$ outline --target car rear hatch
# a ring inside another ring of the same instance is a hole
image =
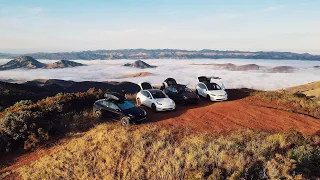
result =
[[[210,83],[211,78],[209,77],[203,76],[199,76],[198,78],[199,82],[208,83]]]
[[[143,82],[139,84],[139,85],[141,89],[142,90],[153,89],[152,85],[148,82]]]
[[[168,86],[177,85],[177,83],[175,79],[171,78],[168,78],[164,81],[166,82]]]

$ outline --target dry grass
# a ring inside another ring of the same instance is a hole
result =
[[[292,93],[296,93],[298,92],[302,93],[311,98],[319,104],[320,104],[320,81],[316,81],[308,84],[292,87],[291,87],[287,89],[286,90]]]
[[[286,91],[277,91],[279,92],[273,91],[266,91],[264,92],[258,92],[254,93],[254,97],[258,98],[261,100],[266,100],[270,102],[270,106],[272,106],[276,108],[281,107],[287,107],[285,110],[293,112],[305,114],[316,118],[320,119],[320,105],[316,102],[314,101],[302,94],[293,94]],[[282,106],[277,106],[280,105]]]
[[[320,136],[306,137],[296,132],[292,132],[288,134],[272,134],[250,131],[240,132],[225,136],[218,136],[205,134],[199,135],[193,135],[189,130],[183,129],[166,128],[158,126],[140,126],[122,127],[115,124],[100,125],[88,132],[85,136],[74,139],[70,142],[61,146],[59,150],[53,154],[48,155],[28,166],[20,168],[16,172],[24,179],[144,179],[238,179],[242,178],[251,179],[283,179],[304,178],[320,177],[319,167],[320,159]]]

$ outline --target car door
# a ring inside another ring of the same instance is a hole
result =
[[[145,102],[146,104],[145,105],[149,107],[151,107],[152,103],[153,103],[153,99],[151,94],[149,93],[151,92],[145,91],[146,93],[145,92],[146,96],[146,101]]]
[[[151,106],[150,101],[150,93],[149,92],[144,90],[145,91],[141,91],[141,95],[140,100],[143,105],[150,107]]]
[[[176,88],[172,87],[168,87],[167,89],[166,87],[165,93],[169,98],[176,102],[180,100],[178,92]]]
[[[206,97],[207,96],[206,89],[205,85],[201,83],[202,84],[199,84],[200,89],[199,94],[204,97]]]
[[[120,120],[120,119],[122,115],[121,109],[117,106],[115,102],[107,101],[106,100],[106,104],[108,113],[107,113],[109,118],[115,120]]]

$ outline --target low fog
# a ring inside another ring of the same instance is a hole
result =
[[[137,83],[144,81],[148,81],[155,85],[160,85],[166,78],[171,77],[175,78],[179,84],[186,84],[191,87],[195,86],[197,82],[196,77],[201,75],[216,76],[221,77],[226,88],[251,88],[263,90],[276,90],[320,80],[320,69],[313,66],[320,66],[319,61],[302,61],[280,60],[249,60],[231,59],[209,60],[198,59],[188,60],[158,59],[160,60],[144,60],[147,64],[159,66],[156,68],[142,69],[121,66],[126,63],[131,63],[135,60],[91,60],[93,61],[79,60],[75,61],[89,66],[60,69],[35,69],[31,70],[21,69],[5,71],[0,71],[0,79],[11,79],[19,81],[24,81],[36,79],[58,79],[80,81],[129,81]],[[205,65],[192,65],[195,64],[208,64],[211,63],[232,63],[236,65],[255,64],[263,66],[260,70],[252,71],[232,71],[220,69],[216,69],[211,66]],[[269,73],[265,70],[276,66],[291,66],[297,69],[292,73]],[[117,77],[138,72],[149,72],[155,74],[152,76],[133,78],[120,79]],[[1,59],[0,64],[4,64],[10,60],[5,59]],[[44,63],[52,63],[52,60],[38,60]]]

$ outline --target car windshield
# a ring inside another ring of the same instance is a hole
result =
[[[115,103],[120,107],[120,109],[124,110],[132,108],[136,107],[135,106],[134,104],[127,100],[119,102]]]
[[[222,89],[218,84],[214,83],[209,83],[211,84],[206,84],[206,85],[209,91],[210,90],[221,90]]]
[[[181,93],[186,92],[193,92],[187,87],[182,87],[184,88],[180,88],[179,91],[179,92],[183,92]]]
[[[162,98],[166,98],[165,94],[161,91],[152,91],[151,93],[153,98],[155,99]]]

